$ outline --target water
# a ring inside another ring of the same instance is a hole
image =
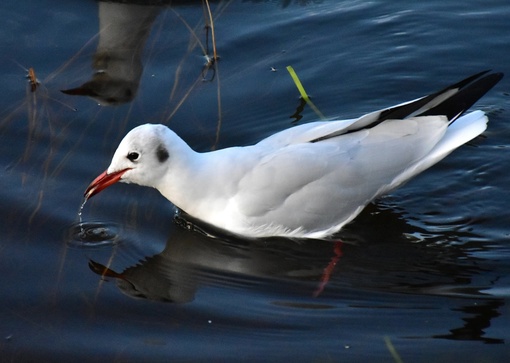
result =
[[[504,1],[429,2],[325,1],[214,2],[212,6],[219,59],[216,73],[204,69],[206,40],[201,2],[155,7],[107,4],[93,1],[43,2],[7,1],[0,5],[5,18],[0,29],[2,93],[0,119],[0,225],[2,238],[0,242],[0,361],[268,361],[395,362],[390,344],[405,362],[504,362],[508,361],[510,265],[507,161],[510,157],[508,55],[510,6]],[[154,190],[128,185],[114,185],[84,205],[80,221],[78,213],[87,184],[107,167],[118,143],[129,129],[146,122],[166,123],[198,151],[255,142],[281,129],[318,119],[314,111],[300,104],[296,88],[284,67],[292,65],[318,109],[328,117],[350,117],[418,97],[489,67],[508,76],[476,105],[490,114],[489,130],[396,192],[372,205],[342,231],[341,242],[281,240],[240,241],[230,237],[213,238],[175,219],[173,208]],[[96,99],[60,93],[94,80],[93,73],[113,64],[125,83],[96,91]],[[33,66],[41,87],[31,93],[25,74]],[[101,55],[108,47],[116,49],[117,58],[109,60]],[[126,54],[119,40],[141,46]],[[113,25],[111,14],[124,14],[126,21]],[[212,57],[212,39],[207,53]]]

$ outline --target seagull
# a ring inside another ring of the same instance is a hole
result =
[[[200,221],[245,238],[277,237],[328,239],[353,219],[374,199],[391,191],[441,160],[457,148],[479,135],[486,129],[488,120],[481,110],[464,113],[503,77],[502,73],[484,71],[467,78],[440,91],[418,99],[366,114],[356,119],[312,122],[287,129],[268,137],[253,145],[227,148],[203,153],[196,152],[175,133],[164,125],[145,124],[132,129],[122,140],[114,154],[110,166],[89,185],[84,194],[86,200],[118,181],[155,188],[181,211]]]

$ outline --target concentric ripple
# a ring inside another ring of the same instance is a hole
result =
[[[67,240],[68,245],[80,247],[92,247],[111,246],[119,242],[118,226],[111,224],[106,224],[99,222],[87,222],[85,223],[78,223],[71,226]]]

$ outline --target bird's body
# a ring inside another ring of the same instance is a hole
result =
[[[280,236],[306,238],[324,238],[334,233],[357,216],[366,205],[379,196],[392,190],[440,160],[456,148],[485,131],[487,119],[482,110],[459,116],[500,79],[503,75],[483,72],[432,95],[350,120],[317,122],[301,125],[279,132],[251,146],[229,148],[205,153],[197,153],[172,131],[163,125],[142,125],[129,132],[119,146],[107,171],[94,180],[85,193],[87,198],[119,180],[157,188],[166,198],[191,216],[220,228],[245,237]]]

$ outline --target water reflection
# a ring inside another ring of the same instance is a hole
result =
[[[94,71],[90,79],[78,87],[62,90],[67,95],[91,97],[103,106],[114,106],[130,102],[136,97],[144,67],[142,57],[147,40],[157,17],[166,8],[171,8],[179,19],[188,29],[191,34],[190,50],[199,45],[202,49],[206,62],[201,72],[203,80],[213,81],[216,74],[216,61],[218,57],[213,43],[213,55],[210,54],[209,37],[214,44],[213,24],[205,15],[204,38],[204,43],[198,38],[202,35],[197,35],[196,29],[192,29],[188,24],[173,8],[177,6],[188,5],[202,5],[206,9],[205,2],[200,0],[190,1],[150,1],[144,2],[127,0],[122,2],[98,1],[98,7],[99,29],[98,33],[99,37],[98,45],[93,57],[92,66]],[[300,111],[305,104],[301,104],[292,117],[297,121],[301,118]],[[297,4],[306,5],[315,2],[299,0]],[[282,1],[282,8],[288,7],[292,1]]]
[[[481,341],[488,344],[503,344],[505,343],[504,339],[485,337],[485,330],[491,326],[491,320],[501,315],[498,310],[505,304],[502,300],[489,300],[485,301],[482,301],[474,305],[467,305],[451,310],[460,312],[467,317],[463,317],[464,324],[462,327],[451,329],[449,334],[433,336],[437,338],[453,340],[468,340]]]
[[[126,268],[121,272],[117,272],[93,260],[88,263],[92,271],[102,276],[116,278],[118,288],[128,296],[145,298],[152,300],[183,303],[193,301],[198,289],[212,283],[212,281],[229,284],[229,276],[238,279],[258,277],[276,279],[288,278],[314,282],[309,287],[310,294],[320,294],[322,284],[327,282],[341,254],[342,243],[325,241],[296,241],[283,239],[265,240],[242,240],[227,238],[212,238],[196,231],[190,231],[188,227],[176,229],[168,239],[164,250],[157,255],[144,257],[138,264]]]
[[[128,296],[164,302],[189,303],[195,300],[200,289],[213,286],[225,289],[240,288],[264,292],[276,288],[286,292],[288,299],[274,304],[306,309],[328,306],[333,302],[342,301],[354,309],[372,309],[379,305],[399,311],[404,309],[403,304],[411,304],[410,309],[416,309],[416,302],[398,298],[402,294],[424,297],[421,304],[433,310],[437,309],[437,297],[447,298],[451,311],[462,321],[445,333],[434,334],[434,338],[460,340],[478,340],[487,343],[504,343],[504,339],[487,337],[485,331],[500,314],[499,310],[505,301],[481,292],[491,283],[480,284],[479,278],[484,271],[480,259],[469,256],[462,245],[438,243],[442,236],[429,236],[422,240],[412,239],[403,230],[426,236],[426,232],[407,224],[400,214],[384,206],[372,206],[357,221],[348,227],[342,237],[344,241],[296,241],[287,239],[241,240],[230,237],[211,238],[209,229],[206,234],[184,228],[176,228],[170,235],[162,252],[152,256],[140,257],[137,263],[118,270],[109,267],[113,262],[111,257],[103,261],[91,257],[89,265],[92,271],[106,279],[114,279],[119,290]],[[388,299],[378,300],[379,294],[390,295]],[[349,298],[353,288],[357,298]],[[301,297],[297,300],[291,299],[294,294]],[[368,231],[365,226],[374,226]]]
[[[66,94],[91,97],[103,105],[116,105],[132,101],[137,93],[143,71],[142,56],[146,41],[155,20],[162,8],[158,6],[103,2],[99,2],[99,42],[93,58],[92,67],[95,71],[91,79],[78,87],[61,91]]]
[[[64,94],[91,97],[101,105],[108,106],[114,106],[130,102],[136,97],[144,67],[142,57],[146,42],[156,19],[163,9],[185,4],[205,5],[203,1],[196,0],[187,2],[173,1],[149,1],[142,4],[138,1],[125,1],[121,3],[98,1],[99,30],[99,42],[93,58],[92,66],[94,72],[90,80],[75,88],[61,90]],[[216,73],[215,64],[217,59],[215,47],[212,58],[209,53],[209,35],[213,30],[212,22],[205,18],[205,47],[194,30],[184,21],[174,9],[174,12],[180,20],[189,30],[193,39],[190,43],[189,49],[200,46],[206,61],[201,73],[205,80],[208,76],[208,71],[212,69],[212,75],[208,80],[213,81]],[[214,43],[214,33],[210,34]]]

